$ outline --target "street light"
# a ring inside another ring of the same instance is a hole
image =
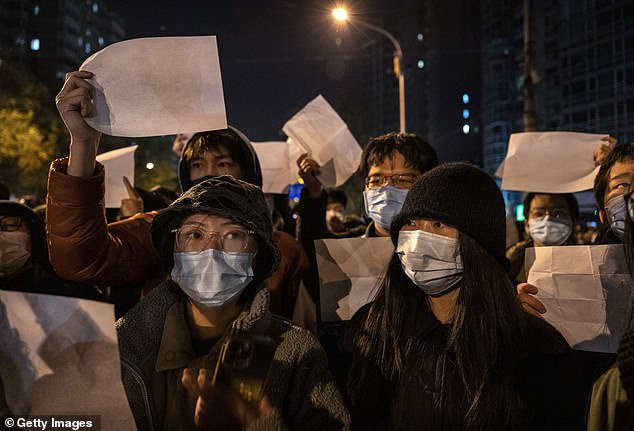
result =
[[[400,132],[405,133],[405,89],[404,80],[405,78],[401,66],[403,55],[401,47],[397,39],[391,34],[385,30],[379,27],[357,19],[355,18],[352,22],[380,33],[388,38],[394,47],[393,67],[394,73],[397,76],[399,85],[399,105],[400,127]],[[333,9],[332,16],[338,21],[343,22],[348,20],[349,18],[347,11],[342,8]]]

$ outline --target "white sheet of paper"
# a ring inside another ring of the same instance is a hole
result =
[[[503,164],[501,189],[550,193],[573,193],[591,189],[599,168],[595,166],[593,158],[594,151],[606,142],[600,140],[607,135],[570,132],[527,132],[511,134],[507,154]]]
[[[374,238],[357,238],[315,240],[315,245],[320,287],[321,321],[328,322],[349,320],[357,310],[373,299],[380,280],[385,271],[394,251],[394,247],[389,237]]]
[[[543,317],[556,328],[574,349],[601,352],[616,352],[627,319],[632,281],[626,264],[622,245],[597,245],[595,246],[570,246],[530,248],[526,250],[525,265],[528,275],[528,282],[538,287],[539,292],[536,296],[545,306],[547,310]]]
[[[136,137],[165,135],[227,128],[225,109],[217,45],[215,36],[198,36],[194,37],[164,37],[133,39],[113,44],[93,54],[80,66],[80,70],[88,70],[96,75],[90,81],[96,89],[94,100],[97,115],[86,120],[95,129],[112,136]]]
[[[114,305],[86,300],[39,294],[5,291],[0,291],[0,374],[4,388],[7,404],[14,415],[101,415],[101,430],[135,430],[136,428],[121,381],[119,352],[114,322]]]
[[[300,146],[313,159],[321,166],[319,178],[323,185],[327,187],[339,187],[358,169],[362,149],[348,128],[346,124],[322,96],[319,95],[285,123],[282,129],[284,133]]]
[[[298,177],[296,161],[300,154],[300,148],[295,144],[289,140],[288,142],[280,141],[252,142],[254,148],[258,157],[262,171],[263,181],[263,185],[262,190],[266,193],[288,193],[288,186],[297,182]]]
[[[106,208],[119,208],[121,205],[121,200],[129,197],[128,193],[123,181],[123,176],[127,177],[134,186],[134,171],[135,165],[134,156],[137,146],[135,145],[114,150],[101,154],[96,157],[97,161],[103,164],[105,169],[105,204]]]

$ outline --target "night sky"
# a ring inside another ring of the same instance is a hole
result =
[[[364,32],[335,24],[330,14],[330,1],[235,0],[229,1],[193,1],[107,0],[110,7],[124,19],[127,38],[166,36],[217,35],[228,123],[242,129],[253,141],[276,140],[284,139],[281,129],[285,121],[320,93],[337,109],[337,105],[350,98],[359,82],[362,71],[362,57],[354,52],[363,52],[359,47],[367,36]],[[366,10],[356,12],[379,13],[370,11]]]

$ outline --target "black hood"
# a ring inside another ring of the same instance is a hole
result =
[[[246,163],[246,170],[245,174],[241,180],[255,185],[262,188],[262,173],[258,157],[249,139],[239,130],[231,126],[224,130],[229,130],[237,135],[243,145],[240,146],[240,150],[244,156]],[[201,134],[213,134],[213,130],[206,132],[199,132],[193,135],[189,140],[183,149],[178,167],[178,177],[181,191],[185,192],[195,184],[190,179],[189,163],[184,157],[186,151],[190,144]]]

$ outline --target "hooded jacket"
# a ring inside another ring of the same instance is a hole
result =
[[[261,285],[254,299],[232,323],[230,328],[258,335],[269,336],[279,340],[264,392],[273,410],[272,414],[261,417],[249,426],[247,430],[279,430],[288,429],[325,431],[349,429],[349,415],[341,396],[327,367],[326,356],[320,344],[310,333],[268,312],[268,291]],[[122,362],[122,378],[129,402],[139,430],[161,430],[163,421],[167,386],[166,377],[162,372],[154,372],[162,337],[165,318],[170,307],[180,301],[186,301],[186,297],[174,282],[166,281],[154,290],[116,323]],[[212,357],[217,359],[222,343],[232,330],[228,329],[222,337],[211,350]]]
[[[242,179],[261,188],[263,183],[261,169],[258,157],[250,141],[241,131],[229,125],[227,129],[234,133],[240,140],[241,144],[239,150],[245,160],[246,166],[246,173]],[[182,193],[186,191],[194,184],[190,179],[190,173],[189,162],[185,157],[186,152],[190,145],[200,133],[196,133],[189,140],[184,147],[178,165],[178,178]]]
[[[104,215],[104,167],[97,161],[94,175],[89,177],[78,177],[67,175],[68,158],[53,160],[49,173],[47,201],[47,232],[49,244],[49,257],[55,271],[61,278],[103,286],[117,286],[123,289],[143,285],[143,293],[147,292],[166,279],[167,273],[162,269],[159,257],[152,244],[151,224],[158,211],[140,213],[123,221],[107,224]],[[287,233],[275,232],[273,239],[278,246],[281,256],[280,266],[266,281],[272,293],[272,304],[279,304],[279,308],[272,308],[272,312],[290,317],[302,276],[309,266],[307,257],[299,244]],[[261,170],[254,151],[245,137],[245,151],[253,155],[253,171],[245,174],[245,180],[252,179],[256,185],[261,185]]]

